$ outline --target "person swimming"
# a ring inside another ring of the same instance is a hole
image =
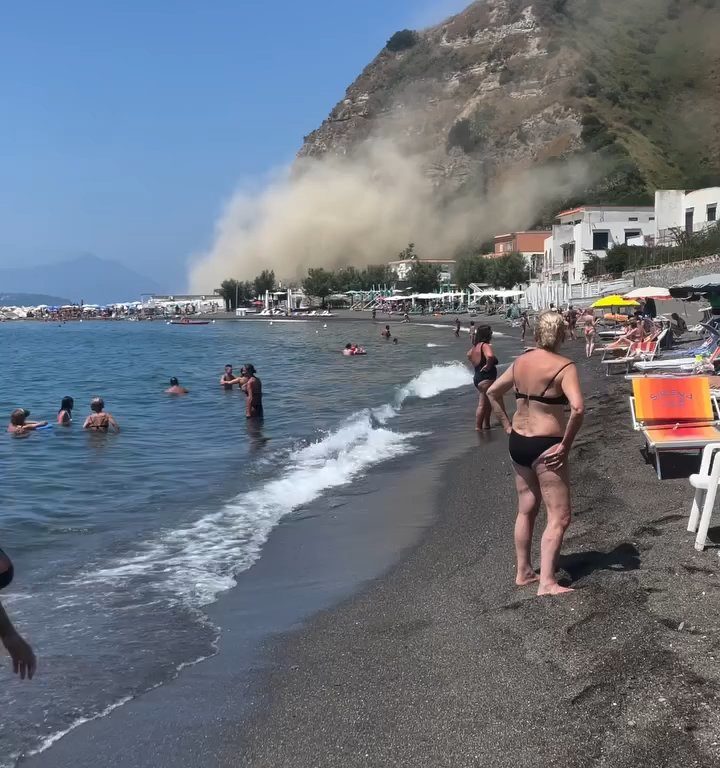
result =
[[[170,382],[169,388],[165,390],[165,394],[178,395],[183,395],[189,393],[188,389],[180,385],[178,379],[175,377],[171,377]]]
[[[220,379],[220,384],[224,390],[229,391],[233,389],[233,385],[238,381],[233,372],[233,366],[230,364],[226,364],[224,370],[224,372]]]
[[[382,337],[388,340],[391,338],[391,333],[389,324],[388,326],[387,324],[381,334]]]
[[[65,426],[69,426],[72,421],[72,411],[74,407],[74,401],[72,397],[66,396],[62,398],[60,408],[57,415],[57,424]]]
[[[103,399],[99,397],[95,397],[89,404],[92,412],[86,419],[83,426],[84,429],[96,432],[102,432],[106,433],[112,430],[116,432],[120,431],[119,426],[112,415],[108,412],[104,411],[104,403]]]
[[[10,422],[7,428],[7,432],[12,434],[19,435],[26,434],[39,428],[47,426],[47,421],[33,422],[28,422],[26,417],[30,415],[29,409],[17,408],[10,414]]]
[[[343,350],[343,355],[350,356],[365,355],[367,351],[363,348],[358,346],[354,343],[348,343]]]

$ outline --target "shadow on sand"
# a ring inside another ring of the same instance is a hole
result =
[[[604,552],[593,550],[560,556],[559,567],[567,573],[574,582],[594,572],[606,570],[623,572],[637,570],[641,564],[639,550],[633,545],[626,542],[617,546],[609,552]]]

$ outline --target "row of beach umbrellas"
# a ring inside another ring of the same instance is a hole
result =
[[[716,296],[720,295],[720,274],[716,273],[697,277],[669,288],[651,286],[635,289],[623,295],[613,295],[602,297],[591,305],[592,309],[611,308],[618,308],[638,306],[640,299],[646,300],[651,299],[658,301],[677,299],[698,299],[702,297]]]

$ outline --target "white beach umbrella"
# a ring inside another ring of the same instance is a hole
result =
[[[623,299],[647,299],[651,298],[655,300],[669,300],[672,298],[668,289],[661,287],[651,287],[638,288],[623,295]]]

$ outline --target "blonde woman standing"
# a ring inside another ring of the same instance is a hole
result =
[[[535,331],[537,348],[521,356],[489,389],[487,395],[501,423],[509,436],[509,448],[515,474],[518,508],[514,534],[517,563],[516,584],[523,586],[539,580],[538,595],[553,595],[573,591],[557,584],[556,573],[564,534],[571,521],[571,510],[568,463],[570,448],[583,422],[584,404],[575,363],[557,352],[565,337],[565,324],[561,314],[550,311],[539,315]],[[531,565],[531,547],[534,527],[541,501],[546,502],[547,524],[542,537],[539,579]],[[511,423],[505,408],[504,395],[512,389],[518,403]]]

